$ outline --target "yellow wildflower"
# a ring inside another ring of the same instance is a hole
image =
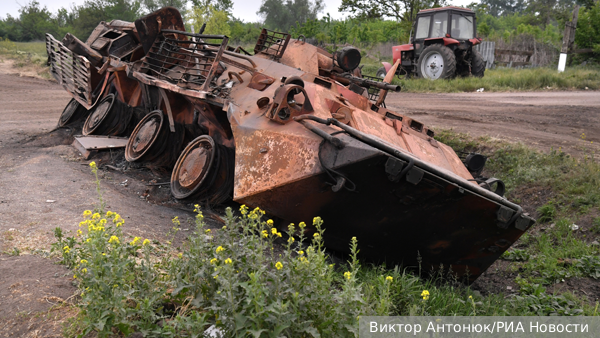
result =
[[[313,220],[313,225],[322,224],[322,220],[321,217],[317,216],[318,217],[314,217]]]
[[[471,294],[468,298],[472,300],[473,298]]]
[[[306,227],[306,226],[305,222],[300,222],[299,225],[300,228],[302,229]]]
[[[77,277],[77,275],[73,275],[73,278],[76,279]]]
[[[304,256],[304,251],[301,250],[297,253],[302,256],[303,254]]]
[[[102,216],[98,213],[95,213],[92,215],[92,219],[98,219]]]
[[[389,276],[387,276],[386,279],[386,281],[391,282],[389,283],[393,282],[393,277]]]
[[[70,250],[69,246],[66,246],[62,249],[66,252],[64,253],[69,253],[70,251]]]
[[[83,212],[83,216],[86,217],[88,217],[92,215],[92,212],[90,210],[86,210]]]
[[[146,246],[146,245],[150,244],[150,241],[147,239],[144,240],[142,245]]]
[[[81,271],[83,272],[81,273],[85,273],[83,274],[87,273],[87,268],[83,268]]]
[[[290,237],[288,240],[289,245],[290,244],[294,243],[295,240],[294,237]]]
[[[92,169],[96,169],[97,167],[96,163],[94,162],[96,161],[93,161],[89,163],[89,165]]]
[[[352,276],[352,273],[348,271],[344,273],[344,277],[348,280],[350,280]]]
[[[318,233],[314,233],[313,236],[315,239],[319,239],[320,238],[320,234]]]
[[[179,253],[178,256],[178,258],[182,258],[183,254],[181,253]]]
[[[270,219],[266,221],[266,224],[270,227],[272,227],[274,223],[272,219]]]
[[[172,223],[178,226],[180,225],[180,222],[178,216],[176,216],[172,219]]]
[[[430,296],[430,294],[428,290],[423,290],[423,293],[422,291],[421,295],[423,298],[423,300],[428,300]]]
[[[219,253],[225,250],[222,246],[220,246],[216,248],[216,253]]]
[[[123,225],[124,223],[124,221],[120,221],[122,222],[118,222],[116,225],[116,227],[119,227]]]
[[[226,258],[228,259],[225,259],[224,263],[227,264],[232,264],[232,260],[230,258]]]
[[[211,229],[206,229],[205,232],[207,234],[211,232]]]
[[[283,235],[279,232],[277,232],[276,235],[281,238],[282,236]]]
[[[79,228],[77,231],[77,235],[80,236],[83,234],[81,230]]]
[[[115,214],[111,211],[109,211],[106,213],[106,217],[110,217],[114,215]]]
[[[103,225],[105,225],[107,221],[106,219],[101,219],[98,224]]]
[[[210,261],[211,264],[215,265],[218,261],[218,259],[216,258],[212,258]]]
[[[283,264],[282,263],[278,261],[275,265],[275,266],[277,269],[278,270],[282,269],[283,268]]]
[[[241,207],[240,205],[240,211],[242,215],[246,215],[248,212],[248,207],[246,205],[242,205]]]
[[[133,237],[135,238],[131,241],[131,245],[136,245],[140,240],[140,238],[138,237]]]
[[[87,238],[86,241],[87,242],[89,243],[91,240],[90,238]]]
[[[226,230],[227,228],[227,226],[223,226],[222,229],[222,230]]]
[[[267,238],[268,236],[268,232],[266,230],[262,230],[262,237]]]
[[[197,204],[195,204],[194,207],[194,209],[195,207],[194,212],[198,212],[200,210],[200,206]]]
[[[118,237],[113,235],[114,236],[111,236],[108,242],[110,243],[114,243],[119,244],[120,242]]]
[[[273,235],[277,234],[277,229],[276,228],[272,228],[271,231],[271,232]]]
[[[89,262],[87,260],[83,259],[79,262],[82,264],[86,264]]]

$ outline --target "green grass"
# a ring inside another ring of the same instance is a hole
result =
[[[15,42],[7,40],[0,40],[0,54],[22,54],[27,53],[35,55],[41,57],[46,58],[47,54],[45,44],[45,42]]]
[[[357,259],[357,240],[349,243],[352,253],[349,262],[334,265],[327,261],[322,241],[321,218],[314,218],[319,232],[303,246],[295,245],[303,241],[303,232],[290,225],[288,236],[298,236],[296,241],[282,239],[285,244],[274,242],[280,235],[270,221],[261,220],[262,212],[258,208],[251,212],[243,205],[235,215],[228,207],[223,230],[206,229],[200,213],[196,218],[197,230],[180,249],[168,239],[163,242],[127,238],[122,232],[120,215],[106,213],[107,222],[101,214],[83,213],[88,218],[77,236],[64,237],[60,229],[56,229],[57,243],[52,245],[78,277],[81,315],[72,322],[71,332],[83,333],[95,330],[102,336],[119,330],[124,333],[152,331],[187,336],[203,332],[208,325],[215,324],[229,332],[256,332],[260,329],[284,330],[293,337],[308,327],[326,337],[350,336],[357,324],[356,318],[367,315],[434,316],[498,316],[597,315],[597,307],[584,297],[568,292],[553,295],[547,287],[573,277],[600,278],[600,247],[588,244],[584,235],[573,231],[573,222],[580,216],[599,208],[600,168],[591,155],[577,160],[557,150],[544,153],[516,144],[484,137],[475,138],[443,129],[436,138],[457,150],[478,151],[491,157],[485,173],[504,179],[512,196],[518,198],[520,186],[550,190],[548,201],[539,208],[543,221],[528,232],[501,258],[510,261],[507,272],[519,273],[514,282],[519,286],[518,295],[493,294],[484,296],[459,282],[443,269],[424,278],[397,267],[391,269],[384,266],[362,265]],[[162,318],[172,318],[165,327],[155,325]],[[106,319],[107,309],[120,314]],[[181,223],[176,217],[173,221],[176,232]],[[102,210],[102,195],[98,189],[99,206]],[[593,227],[600,228],[600,219],[596,219]],[[307,324],[296,326],[299,318]],[[580,199],[589,203],[571,203]]]
[[[454,92],[474,92],[482,87],[486,91],[498,92],[507,91],[561,90],[587,90],[600,90],[600,67],[567,67],[566,71],[559,74],[555,68],[506,69],[487,69],[483,78],[468,77],[434,81],[414,78],[407,79],[395,77],[392,83],[401,86],[403,92],[423,93],[428,92],[439,92],[443,93]],[[364,58],[362,72],[366,75],[375,76],[376,70],[383,66],[378,60]]]
[[[537,225],[518,242],[519,249],[513,248],[503,256],[505,260],[513,261],[511,268],[520,273],[524,281],[531,284],[548,285],[560,282],[572,277],[585,277],[600,278],[600,246],[591,244],[595,237],[600,235],[600,218],[597,217],[600,206],[600,165],[594,157],[594,153],[589,151],[580,159],[574,158],[562,152],[560,148],[544,153],[532,149],[520,144],[509,143],[484,137],[475,138],[445,130],[438,132],[437,138],[457,150],[475,151],[490,156],[486,169],[488,175],[498,177],[506,183],[508,191],[508,198],[522,204],[520,191],[524,188],[546,193],[537,211],[539,215]],[[592,220],[585,232],[574,230],[573,225],[585,219]]]
[[[44,42],[13,42],[9,40],[2,40],[0,37],[0,62],[2,62],[4,58],[14,60],[17,68],[27,67],[35,72],[43,78],[50,79],[49,69],[46,65],[47,59],[47,54]]]

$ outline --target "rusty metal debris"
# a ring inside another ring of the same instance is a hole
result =
[[[86,159],[90,158],[98,150],[109,149],[113,149],[124,148],[128,142],[128,138],[124,137],[106,136],[93,136],[75,136],[72,144],[82,155]]]
[[[129,136],[125,151],[126,160],[171,170],[171,190],[174,197],[191,202],[219,203],[229,200],[265,209],[269,214],[288,222],[311,222],[313,216],[319,215],[326,221],[325,244],[332,249],[346,252],[352,236],[358,237],[361,253],[367,258],[429,269],[443,265],[472,281],[480,275],[535,222],[518,206],[502,197],[498,180],[479,177],[485,159],[477,155],[457,155],[450,147],[434,139],[434,131],[417,120],[386,108],[384,101],[387,91],[400,91],[398,86],[363,77],[360,70],[360,52],[349,46],[333,54],[284,33],[262,30],[252,56],[241,48],[230,48],[227,36],[185,33],[181,17],[174,8],[167,7],[131,23],[116,21],[100,23],[85,43],[71,38],[59,42],[47,33],[47,46],[52,74],[89,114],[83,128],[84,134]],[[59,124],[68,124],[77,107],[70,103]]]

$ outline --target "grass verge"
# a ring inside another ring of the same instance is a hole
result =
[[[557,90],[600,90],[600,68],[592,66],[580,67],[568,67],[564,73],[558,73],[556,69],[542,67],[538,68],[518,69],[505,68],[497,69],[487,69],[483,78],[470,77],[431,81],[426,79],[411,78],[407,79],[395,77],[392,84],[401,85],[404,92],[422,93],[429,92],[447,93],[456,92],[474,92],[482,87],[486,91],[499,92],[514,91]],[[378,68],[382,67],[381,63],[370,59],[364,60],[363,74],[374,76]]]
[[[509,198],[526,206],[533,207],[538,217],[538,223],[511,249],[504,254],[503,259],[512,262],[509,269],[514,272],[518,272],[520,276],[517,281],[522,289],[539,290],[557,283],[561,283],[573,277],[600,279],[600,166],[593,152],[589,152],[580,159],[574,158],[562,152],[560,148],[544,153],[532,149],[520,144],[509,143],[487,137],[472,138],[467,135],[444,130],[438,132],[437,138],[457,150],[480,152],[490,157],[485,174],[502,179],[507,184]]]
[[[38,77],[45,79],[51,79],[48,66],[46,65],[47,59],[47,54],[44,42],[14,42],[0,38],[0,62],[4,62],[4,59],[9,59],[14,61],[14,66],[18,71],[22,75]]]
[[[238,213],[228,208],[225,217],[226,226],[221,229],[206,229],[200,211],[196,219],[196,231],[182,247],[174,247],[168,239],[164,243],[127,237],[123,232],[124,220],[117,214],[102,211],[102,197],[95,213],[86,211],[76,236],[67,237],[57,228],[53,250],[61,255],[63,263],[72,268],[79,284],[79,315],[69,328],[70,335],[95,331],[101,337],[119,332],[126,335],[137,332],[152,336],[196,336],[213,325],[227,335],[243,334],[265,337],[271,332],[292,336],[352,337],[356,335],[359,315],[386,315],[484,316],[493,315],[597,315],[597,307],[587,299],[569,292],[554,294],[551,290],[552,285],[573,277],[600,278],[599,246],[591,243],[585,234],[574,230],[573,219],[592,214],[598,207],[596,184],[600,184],[600,167],[592,158],[576,160],[558,150],[542,153],[523,146],[483,137],[475,138],[442,130],[437,137],[457,150],[478,151],[490,156],[486,173],[506,180],[512,199],[521,198],[520,187],[525,186],[547,190],[550,202],[544,201],[538,212],[546,217],[502,257],[510,263],[508,269],[519,273],[514,280],[520,289],[515,295],[493,294],[485,296],[457,282],[450,276],[439,275],[425,279],[396,267],[364,265],[356,258],[356,239],[349,243],[352,254],[348,263],[335,265],[330,263],[323,248],[322,235],[327,222],[316,216],[314,223],[319,230],[314,237],[305,239],[302,231],[304,224],[290,225],[285,236],[280,233],[258,208],[250,212],[244,205]],[[179,230],[179,219],[174,219],[174,231]],[[574,199],[587,202],[573,204]]]

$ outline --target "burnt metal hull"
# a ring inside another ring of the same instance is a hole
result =
[[[85,43],[68,34],[61,42],[47,34],[47,47],[52,74],[84,108],[92,111],[84,131],[91,133],[130,135],[125,154],[127,160],[172,171],[171,190],[174,197],[192,202],[220,203],[229,199],[266,210],[269,214],[289,222],[311,224],[314,215],[325,219],[325,244],[332,249],[347,253],[351,237],[357,237],[362,256],[378,262],[418,267],[423,271],[444,267],[471,282],[482,273],[533,224],[534,220],[523,214],[521,207],[502,198],[503,185],[497,179],[480,177],[486,157],[472,153],[463,160],[448,146],[434,139],[435,132],[417,120],[386,108],[384,101],[388,90],[399,91],[400,87],[391,83],[398,61],[381,82],[363,79],[360,68],[360,51],[349,46],[333,54],[287,34],[263,29],[252,54],[229,46],[227,36],[186,33],[179,11],[168,6],[131,23],[116,20],[99,24]],[[72,111],[68,110],[63,120],[68,121]]]
[[[532,219],[521,215],[508,224],[504,222],[498,211],[506,206],[480,194],[479,188],[473,184],[472,190],[460,187],[456,182],[440,177],[440,172],[430,171],[415,165],[412,170],[422,172],[422,177],[408,174],[397,182],[391,181],[385,165],[392,156],[345,136],[339,138],[348,144],[342,151],[327,144],[321,151],[326,159],[339,158],[350,163],[339,166],[329,163],[337,171],[349,179],[355,187],[353,192],[343,188],[336,192],[331,189],[334,183],[329,175],[322,173],[254,195],[244,198],[240,202],[263,207],[270,213],[288,221],[311,223],[311,214],[323,217],[325,230],[324,239],[327,247],[342,252],[348,252],[351,238],[357,237],[361,255],[369,260],[418,268],[424,271],[437,270],[442,267],[471,282],[483,272],[524,233],[524,229],[533,223]]]

